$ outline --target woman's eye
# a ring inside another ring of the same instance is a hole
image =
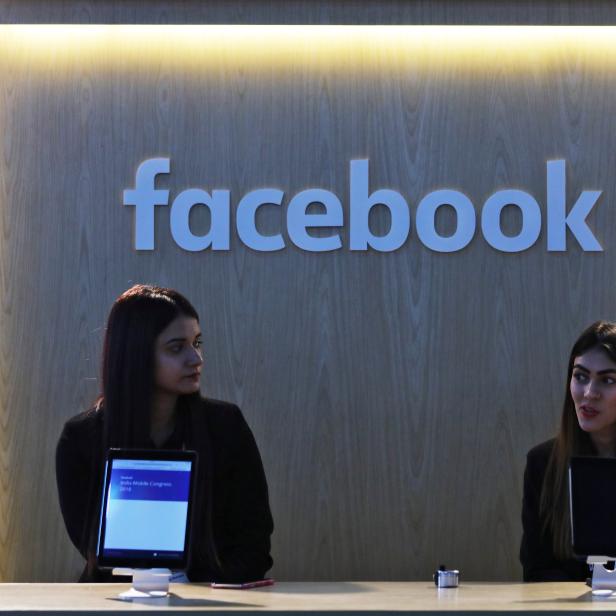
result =
[[[173,353],[176,354],[180,352],[182,348],[181,345],[174,345],[170,347],[169,346],[169,350]]]
[[[587,381],[587,375],[583,373],[579,372],[575,373],[573,373],[573,377],[576,382],[583,383]]]
[[[200,349],[202,346],[202,340],[198,339],[200,340],[196,340],[193,345],[195,349]]]
[[[605,377],[603,382],[606,384],[610,385],[615,383],[616,381],[613,377]]]

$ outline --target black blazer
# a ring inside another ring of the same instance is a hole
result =
[[[237,406],[224,402],[202,398],[198,407],[183,409],[183,440],[187,449],[195,450],[199,453],[198,474],[190,562],[187,574],[192,581],[216,581],[239,582],[261,579],[272,564],[270,553],[270,536],[273,530],[273,522],[269,507],[267,483],[258,449],[251,431]],[[56,450],[56,473],[61,510],[69,536],[76,547],[88,562],[79,581],[112,581],[110,572],[97,569],[94,557],[102,487],[104,411],[95,408],[75,416],[65,424]]]
[[[582,560],[571,559],[559,560],[554,553],[551,536],[543,530],[543,520],[540,514],[540,496],[549,458],[555,441],[551,439],[531,449],[527,455],[527,462],[524,477],[524,485],[522,511],[522,520],[523,532],[520,551],[520,560],[523,567],[523,575],[524,581],[583,581],[590,575],[589,568]]]

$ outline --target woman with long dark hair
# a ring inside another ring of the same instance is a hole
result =
[[[525,581],[561,581],[584,580],[590,573],[585,562],[575,559],[571,547],[568,487],[568,464],[571,456],[616,456],[616,323],[600,321],[588,327],[573,345],[569,360],[565,396],[559,431],[555,438],[537,446],[528,453],[524,482],[524,492],[522,518],[523,532],[520,555]]]
[[[202,365],[201,334],[197,312],[187,299],[175,290],[147,285],[134,285],[116,300],[109,315],[104,343],[102,374],[102,393],[93,408],[72,418],[65,425],[56,451],[56,471],[61,509],[70,538],[87,562],[80,581],[111,581],[110,573],[96,568],[95,549],[105,453],[109,447],[138,448],[190,449],[198,451],[199,463],[190,564],[187,573],[191,581],[215,581],[238,582],[261,579],[271,566],[270,541],[273,525],[269,506],[267,485],[260,456],[253,435],[236,405],[200,397],[200,378]]]

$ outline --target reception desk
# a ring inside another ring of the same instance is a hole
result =
[[[81,614],[155,612],[174,614],[189,612],[248,614],[256,613],[281,615],[305,612],[316,614],[398,614],[402,613],[434,615],[447,612],[459,612],[466,615],[524,612],[530,614],[546,613],[569,614],[582,611],[604,612],[616,610],[616,601],[593,599],[588,588],[580,583],[515,584],[463,582],[459,588],[438,590],[430,582],[370,582],[296,583],[284,582],[271,587],[241,591],[213,589],[206,585],[190,584],[172,584],[170,598],[129,603],[117,600],[117,593],[127,589],[127,585],[117,584],[88,585],[84,584],[0,584],[0,613],[39,614]]]

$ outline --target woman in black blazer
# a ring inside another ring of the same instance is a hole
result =
[[[580,455],[616,457],[616,323],[600,321],[588,327],[573,345],[569,360],[565,396],[559,430],[555,438],[535,447],[528,453],[525,473],[522,516],[523,530],[520,555],[525,581],[564,581],[583,580],[589,576],[589,569],[585,562],[574,557],[571,546],[568,486],[567,472],[570,457]]]
[[[87,562],[80,581],[111,581],[110,573],[97,568],[95,554],[104,458],[108,447],[190,449],[198,451],[199,461],[191,558],[187,574],[192,581],[243,582],[260,579],[271,566],[270,541],[273,525],[268,499],[268,490],[261,460],[254,438],[238,407],[228,403],[202,398],[199,392],[202,363],[201,338],[198,315],[187,299],[174,290],[146,285],[136,285],[116,299],[109,316],[104,344],[102,394],[93,408],[70,419],[64,427],[56,452],[56,468],[60,505],[69,536]]]

